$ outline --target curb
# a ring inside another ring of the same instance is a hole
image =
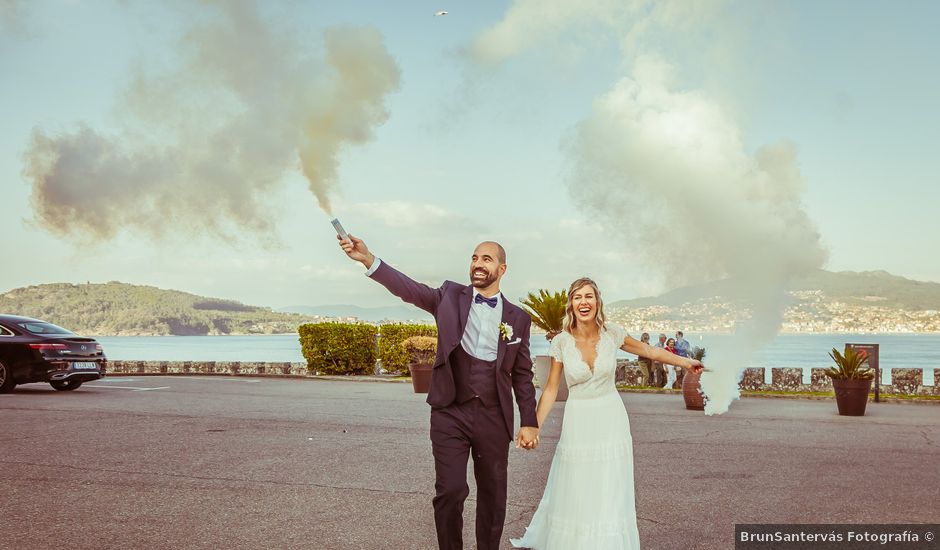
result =
[[[286,379],[320,381],[372,382],[389,383],[412,383],[410,378],[371,376],[312,375],[276,374],[259,374],[255,373],[247,374],[224,373],[214,372],[210,373],[200,372],[178,373],[140,372],[125,372],[108,370],[106,377],[196,377],[247,378],[280,379]]]

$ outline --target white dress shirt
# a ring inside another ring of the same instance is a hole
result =
[[[377,257],[375,257],[373,264],[366,272],[366,276],[370,276],[379,268],[381,264],[381,260]]]
[[[472,356],[485,361],[494,361],[497,357],[497,349],[499,338],[499,328],[502,318],[503,302],[501,294],[494,295],[497,300],[496,307],[491,307],[485,303],[476,303],[475,299],[479,292],[474,288],[468,317],[461,343],[463,349]]]
[[[485,361],[496,361],[499,336],[499,328],[502,317],[503,303],[501,294],[496,294],[497,304],[494,308],[484,303],[476,303],[475,299],[478,292],[474,287],[470,310],[464,332],[461,341],[461,347],[472,356]],[[381,260],[377,256],[372,266],[367,270],[366,275],[371,276],[381,264]]]

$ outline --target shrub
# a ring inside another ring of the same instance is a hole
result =
[[[302,351],[307,363],[308,372],[324,374],[373,374],[376,357],[375,341],[377,332],[376,326],[361,324],[327,323],[316,323],[299,326],[299,335]]]
[[[382,363],[382,367],[388,372],[399,372],[403,374],[409,374],[408,365],[411,360],[409,353],[402,348],[400,344],[406,339],[413,336],[428,336],[436,338],[437,334],[436,326],[423,324],[383,324],[379,329],[381,334],[378,344],[378,353]]]
[[[413,336],[402,341],[400,345],[410,356],[410,361],[414,363],[427,365],[431,365],[436,357],[437,345],[437,338],[429,336]]]

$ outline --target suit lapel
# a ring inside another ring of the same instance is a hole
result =
[[[496,366],[497,372],[501,367],[501,365],[506,352],[508,340],[505,339],[501,333],[498,336]],[[505,323],[512,327],[510,309],[510,304],[506,301],[504,295],[503,298],[501,323]]]
[[[473,287],[469,285],[461,292],[459,304],[459,329],[457,334],[458,340],[463,338],[463,337],[468,319],[473,296]]]

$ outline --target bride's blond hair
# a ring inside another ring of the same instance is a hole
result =
[[[595,319],[596,324],[601,331],[606,330],[606,318],[604,313],[603,302],[601,295],[596,283],[591,279],[587,277],[583,277],[574,281],[570,286],[568,292],[568,296],[563,327],[563,331],[571,333],[577,326],[577,320],[574,313],[573,306],[573,294],[585,286],[590,285],[594,291],[597,304],[597,313]]]

